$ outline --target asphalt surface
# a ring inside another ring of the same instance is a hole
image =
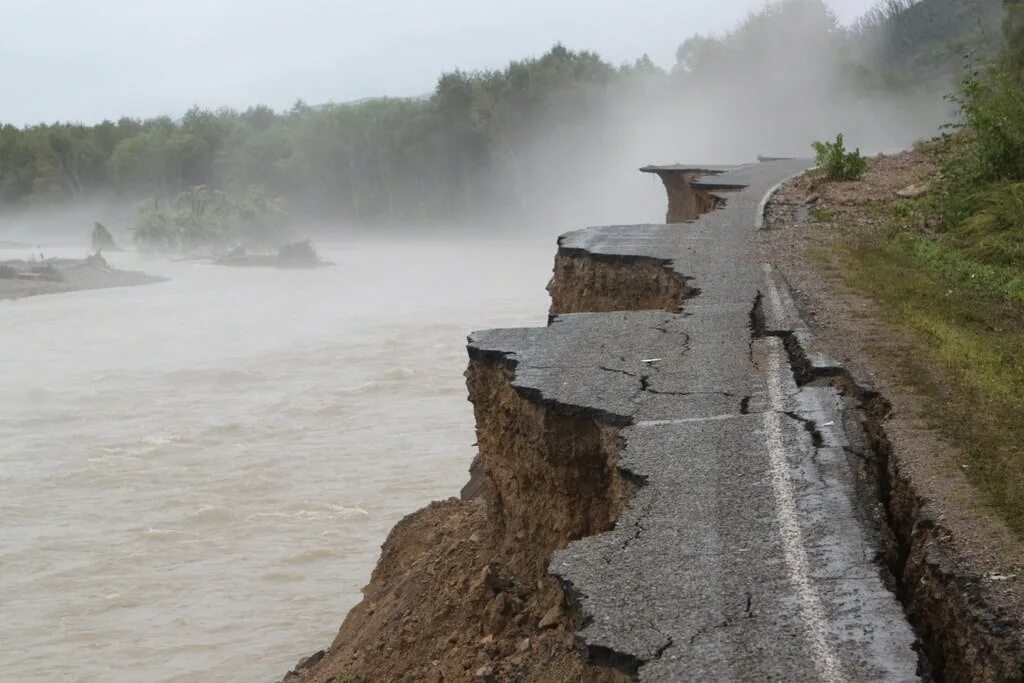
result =
[[[522,395],[558,410],[621,426],[625,444],[619,466],[645,481],[612,532],[576,541],[553,557],[549,569],[574,592],[589,625],[579,634],[588,660],[635,673],[644,681],[729,680],[916,681],[918,662],[914,635],[895,596],[886,589],[876,557],[882,546],[849,445],[861,437],[840,396],[831,387],[797,386],[786,350],[778,336],[754,334],[751,314],[758,300],[769,332],[807,334],[780,281],[756,256],[756,231],[765,196],[774,185],[808,167],[806,161],[779,161],[726,170],[716,167],[708,188],[744,186],[725,195],[726,206],[687,224],[596,227],[562,236],[559,247],[603,259],[659,258],[688,279],[700,294],[686,301],[681,314],[651,311],[558,316],[548,328],[493,330],[470,336],[470,355],[503,358],[515,367],[514,385]]]

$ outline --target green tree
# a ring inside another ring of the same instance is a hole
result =
[[[1007,58],[1015,65],[1019,67],[1024,66],[1024,0],[1003,0],[1005,14],[1003,27],[1005,40]]]
[[[111,155],[110,164],[115,177],[122,188],[163,197],[173,196],[191,184],[193,180],[202,177],[208,164],[209,154],[207,143],[195,135],[172,128],[159,127],[126,139],[119,143]]]

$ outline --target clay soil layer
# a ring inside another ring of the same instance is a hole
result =
[[[683,277],[671,270],[668,264],[641,260],[628,261],[602,261],[591,256],[560,252],[556,257],[553,278],[548,288],[552,301],[550,315],[586,312],[606,312],[626,310],[664,310],[678,313],[686,297],[688,289]]]

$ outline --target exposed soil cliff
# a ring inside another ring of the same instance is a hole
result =
[[[523,397],[511,385],[514,369],[503,357],[473,358],[466,374],[476,417],[483,481],[482,494],[475,499],[438,502],[404,519],[391,531],[362,602],[350,612],[330,649],[309,659],[286,677],[286,681],[456,681],[473,679],[511,681],[620,681],[621,673],[583,665],[574,641],[580,620],[556,580],[546,573],[551,553],[572,540],[611,529],[633,488],[615,467],[620,447],[617,430],[586,415],[563,413]]]
[[[666,216],[666,223],[679,223],[693,220],[700,216],[713,210],[721,204],[722,200],[709,192],[696,188],[692,184],[695,179],[708,174],[701,172],[696,172],[655,171],[662,181],[668,194],[668,208]]]
[[[668,262],[643,259],[627,261],[612,259],[599,260],[592,255],[575,253],[570,250],[560,249],[556,257],[553,278],[548,288],[552,300],[550,315],[584,312],[606,312],[624,310],[664,310],[676,313],[688,297],[696,291],[688,287],[684,278],[672,270]]]

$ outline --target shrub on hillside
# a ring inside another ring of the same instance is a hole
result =
[[[813,142],[813,148],[816,153],[818,167],[825,173],[826,177],[832,180],[857,180],[861,178],[867,169],[867,161],[860,153],[859,148],[851,152],[846,151],[844,136],[840,133],[834,142]]]
[[[1024,182],[1001,182],[993,185],[979,194],[978,207],[975,213],[951,230],[951,236],[963,250],[976,260],[986,264],[1024,268]]]
[[[1019,210],[1024,172],[1024,77],[1008,58],[967,79],[953,99],[960,105],[962,133],[947,137],[940,152],[942,163],[940,187],[935,206],[944,229],[978,238],[982,235],[1008,234],[1013,230],[1024,231],[1024,217]]]
[[[280,248],[278,254],[278,260],[281,265],[300,265],[307,266],[317,264],[319,258],[309,239],[305,240],[288,243]]]

